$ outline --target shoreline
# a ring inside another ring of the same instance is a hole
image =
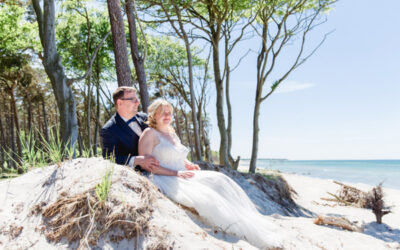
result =
[[[375,183],[358,181],[351,181],[345,180],[341,178],[327,177],[315,176],[309,173],[297,173],[293,171],[287,171],[276,169],[268,169],[256,167],[256,172],[263,173],[271,173],[275,172],[283,174],[294,175],[313,178],[328,181],[340,181],[340,182],[355,186],[359,185],[363,186],[364,185],[369,187],[369,190],[378,185],[380,182]],[[400,191],[400,186],[398,187],[393,187],[391,184],[388,188],[385,183],[385,179],[384,181],[380,181],[383,183],[382,188],[386,189],[390,189]],[[249,166],[247,165],[239,165],[238,170],[238,171],[247,173],[248,171]]]

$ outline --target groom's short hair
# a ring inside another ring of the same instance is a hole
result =
[[[126,86],[120,86],[122,87],[118,87],[113,93],[113,101],[115,106],[117,104],[117,100],[123,98],[126,91],[127,93],[132,92],[136,93],[137,91],[134,87]]]

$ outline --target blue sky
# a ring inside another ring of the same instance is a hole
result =
[[[285,158],[295,160],[312,159],[400,159],[400,35],[398,10],[400,9],[400,1],[390,0],[380,2],[353,0],[338,2],[328,16],[328,21],[314,31],[310,39],[310,45],[318,43],[324,33],[334,30],[318,51],[304,64],[290,75],[286,82],[282,84],[280,89],[262,104],[260,119],[259,158]],[[247,158],[251,157],[252,134],[252,125],[256,79],[256,53],[247,56],[231,78],[231,94],[233,110],[233,140],[232,155]],[[216,120],[215,99],[211,99],[208,110],[212,121],[211,142],[213,150],[219,150],[219,133]],[[259,49],[259,41],[255,39],[244,42],[231,59],[236,61],[247,48]],[[291,55],[285,55],[283,62],[289,61]]]

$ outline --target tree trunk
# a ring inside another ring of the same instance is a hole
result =
[[[91,125],[90,121],[91,115],[91,79],[90,75],[87,79],[87,83],[88,87],[86,98],[87,98],[87,111],[86,118],[87,118],[86,122],[87,132],[87,143],[86,148],[90,151],[92,147],[91,142]]]
[[[219,157],[219,161],[221,165],[225,165],[227,167],[231,167],[229,162],[228,153],[228,141],[227,134],[225,126],[225,120],[223,108],[223,83],[221,79],[220,69],[219,62],[219,50],[218,39],[214,39],[213,46],[213,61],[214,75],[216,87],[217,97],[216,103],[217,109],[217,116],[218,126],[220,134],[221,139],[220,140]]]
[[[205,146],[204,144],[206,155],[206,159],[211,162],[213,162],[211,149],[208,134],[206,129],[202,129],[201,131],[203,132],[204,142]],[[205,101],[204,104],[201,108],[198,108],[203,110],[202,113],[204,113],[204,119],[203,123],[207,120],[206,103]]]
[[[95,156],[97,156],[97,148],[99,131],[100,115],[100,67],[99,62],[100,61],[96,60],[96,69],[95,67],[96,73],[96,121],[94,133],[93,150],[94,157]]]
[[[205,144],[204,135],[204,133],[200,133],[200,145],[201,155],[204,156],[205,156],[205,150],[203,149],[206,149],[201,146]],[[203,131],[203,125],[202,121],[201,116],[197,115],[197,119],[199,123],[199,128],[198,132]],[[198,108],[199,112],[198,115],[200,112],[200,108],[199,110]]]
[[[43,131],[44,137],[47,143],[49,142],[49,133],[48,128],[47,115],[45,105],[44,97],[42,95],[41,106],[42,104],[43,121]]]
[[[233,169],[237,170],[237,165],[231,154],[232,140],[232,109],[230,99],[230,71],[229,64],[227,61],[226,64],[228,64],[226,68],[225,89],[226,100],[227,110],[227,116],[228,120],[227,129],[227,134],[228,148],[227,150],[230,163]],[[225,59],[226,60],[228,60],[227,55]]]
[[[38,138],[38,142],[43,142],[42,138],[40,136],[41,131],[43,131],[43,124],[41,120],[41,116],[40,105],[36,102],[37,121],[35,121],[35,116],[32,117],[33,123],[36,124],[36,129],[34,128],[31,132],[30,130],[31,138],[31,142],[35,143],[36,146],[36,142],[37,144],[36,138]],[[30,143],[30,144],[30,147],[35,146]]]
[[[256,96],[255,103],[253,121],[253,134],[252,151],[250,164],[249,168],[249,172],[254,173],[255,173],[256,168],[256,164],[258,153],[259,130],[259,119],[261,100],[261,96],[262,88],[260,88],[260,84],[258,81],[257,86]],[[259,82],[262,79],[258,79]]]
[[[265,56],[268,56],[268,52],[266,55],[267,48],[266,47],[266,42],[263,41],[261,51],[257,58],[257,85],[256,89],[255,102],[253,118],[253,135],[252,148],[252,152],[249,169],[249,172],[255,173],[256,167],[256,163],[258,155],[259,128],[259,121],[260,107],[262,100],[262,92],[264,83],[264,76],[263,71],[264,73],[263,65],[265,64],[264,60],[266,60]],[[265,24],[263,27],[263,38],[266,39],[267,31]]]
[[[55,7],[54,0],[50,0],[44,1],[43,14],[42,14],[39,0],[33,0],[33,3],[37,18],[39,28],[39,32],[44,54],[43,60],[43,65],[52,85],[57,103],[60,117],[60,127],[61,137],[63,145],[75,151],[75,144],[78,134],[78,128],[76,112],[76,104],[72,89],[64,72],[64,69],[61,63],[61,59],[57,51],[55,36]]]
[[[28,94],[25,100],[27,101],[27,109],[28,117],[27,121],[28,125],[27,128],[28,126],[28,132],[31,133],[32,131],[32,104],[30,99],[29,94]]]
[[[180,122],[178,114],[178,110],[177,109],[174,113],[174,118],[177,130],[178,137],[179,137],[181,141],[183,141],[182,132],[180,124]]]
[[[6,163],[8,156],[7,158],[6,150],[8,150],[7,141],[9,133],[7,133],[7,128],[8,130],[7,123],[8,125],[7,116],[7,108],[5,99],[2,95],[1,100],[2,98],[2,105],[0,108],[2,111],[0,114],[0,120],[1,118],[2,119],[2,115],[4,115],[4,120],[5,122],[3,126],[2,121],[2,120],[0,122],[1,122],[0,127],[1,129],[0,134],[1,141],[0,148],[1,146],[0,150],[2,157],[2,168],[4,167],[5,161]],[[10,167],[9,164],[8,167]]]
[[[14,125],[14,121],[13,116],[11,112],[9,112],[7,123],[9,126],[9,142],[10,144],[8,148],[9,156],[11,156],[12,157],[8,157],[8,164],[9,168],[12,168],[17,169],[17,167],[13,159],[17,159],[15,143]],[[11,149],[11,153],[10,151]]]
[[[232,142],[232,108],[230,98],[230,74],[231,72],[229,64],[229,37],[228,39],[226,32],[225,34],[225,70],[226,74],[225,79],[225,93],[226,97],[227,113],[228,124],[227,125],[227,132],[228,148],[227,150],[229,161],[231,165],[232,169],[237,170],[239,163],[240,159],[240,155],[235,161],[231,154]]]
[[[5,147],[5,137],[3,127],[2,114],[5,114],[5,112],[3,112],[1,106],[0,108],[1,112],[0,113],[0,167],[3,171],[5,169],[4,167],[5,157],[4,153]]]
[[[123,18],[121,13],[120,0],[107,0],[109,14],[113,41],[115,60],[117,78],[118,82],[118,86],[132,86],[131,73],[129,65],[126,38],[124,27],[124,23]]]
[[[196,106],[196,98],[193,85],[193,70],[192,57],[189,40],[187,34],[183,25],[183,22],[181,18],[181,12],[174,0],[171,0],[178,18],[178,22],[180,30],[180,33],[176,28],[176,31],[181,38],[183,39],[185,46],[187,57],[188,64],[189,82],[190,100],[190,104],[192,111],[192,119],[195,141],[195,151],[197,159],[198,160],[202,161],[200,138],[199,128],[198,124]],[[171,23],[175,29],[172,21]]]
[[[201,151],[200,136],[197,118],[196,103],[196,99],[194,91],[193,82],[193,74],[192,57],[189,42],[185,32],[183,31],[184,34],[184,38],[185,46],[187,54],[188,65],[189,77],[190,100],[191,101],[190,103],[192,111],[192,120],[194,133],[195,141],[195,151],[197,160],[201,161],[202,159]],[[180,28],[183,30],[183,28],[184,27]]]
[[[14,158],[18,163],[19,164],[21,163],[22,151],[21,143],[20,138],[20,133],[19,120],[18,116],[17,107],[14,94],[14,90],[16,86],[16,83],[14,83],[11,88],[10,93],[11,100],[10,105],[10,106],[12,109],[13,116],[13,120],[15,124],[16,132],[16,136],[14,141],[13,139],[13,143],[16,142],[17,146],[17,151],[18,149],[16,156],[18,156]],[[14,137],[14,132],[13,135]]]
[[[78,142],[79,156],[82,157],[84,148],[84,145],[82,139],[82,133],[81,128],[78,132]],[[78,116],[77,122],[78,120],[78,126],[82,128],[79,117]]]
[[[204,135],[204,141],[205,153],[206,159],[207,161],[212,162],[212,156],[210,144],[207,133],[204,129],[203,131]]]
[[[126,0],[126,12],[129,25],[129,32],[131,52],[132,59],[134,64],[140,91],[140,95],[142,107],[143,112],[147,113],[147,109],[150,104],[148,90],[146,82],[146,78],[144,64],[144,58],[139,55],[139,54],[136,25],[134,10],[134,8],[132,0]]]
[[[182,109],[182,113],[184,117],[185,121],[186,130],[187,134],[187,139],[189,144],[190,150],[191,158],[192,162],[195,158],[193,157],[195,157],[193,147],[192,139],[190,134],[190,130],[189,121],[187,117],[187,116],[183,110]]]

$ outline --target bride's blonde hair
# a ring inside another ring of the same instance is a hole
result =
[[[158,116],[162,114],[164,112],[165,108],[166,107],[170,108],[172,114],[173,112],[173,107],[167,100],[159,98],[160,99],[157,99],[150,104],[148,108],[148,119],[147,124],[151,127],[155,129],[157,129],[156,115],[157,116]],[[169,126],[170,133],[176,131],[171,127],[173,126]]]

